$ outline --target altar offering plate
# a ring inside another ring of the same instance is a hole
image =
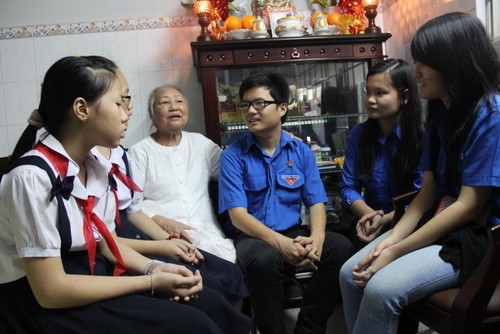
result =
[[[265,38],[269,37],[269,35],[266,30],[253,30],[251,34],[250,35],[251,38],[256,39],[261,38]]]
[[[250,29],[236,29],[238,30],[233,30],[226,32],[225,37],[225,39],[229,40],[240,39],[245,39],[249,38],[252,32],[252,30]]]

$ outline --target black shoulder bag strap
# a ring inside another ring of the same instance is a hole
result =
[[[24,165],[33,165],[45,170],[50,179],[52,186],[50,197],[51,202],[55,196],[58,203],[58,216],[59,232],[61,239],[61,251],[67,251],[70,249],[72,242],[70,224],[66,209],[64,205],[64,199],[67,200],[72,193],[74,176],[67,177],[61,180],[60,175],[56,178],[48,163],[42,158],[38,156],[24,156],[15,161],[12,165],[10,165],[6,171],[6,173],[19,166]]]

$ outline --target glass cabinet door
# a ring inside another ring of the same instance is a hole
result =
[[[284,76],[289,83],[290,91],[290,96],[288,116],[283,128],[297,136],[310,145],[318,145],[324,152],[328,150],[333,155],[343,155],[346,137],[350,129],[356,124],[366,119],[362,99],[364,87],[364,82],[368,68],[366,61],[350,61],[334,62],[323,62],[293,63],[269,66],[253,66],[242,68],[220,68],[216,70],[221,143],[223,147],[228,145],[243,133],[247,131],[247,126],[242,122],[241,111],[238,107],[239,100],[238,91],[242,80],[254,72],[261,71],[277,72]]]

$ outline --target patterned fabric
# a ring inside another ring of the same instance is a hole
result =
[[[436,215],[438,214],[452,204],[457,200],[457,198],[446,195],[442,197],[441,198],[439,201],[438,206],[436,210],[434,215]]]

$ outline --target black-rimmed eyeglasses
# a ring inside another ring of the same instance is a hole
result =
[[[255,99],[257,100],[249,101],[242,101],[239,103],[239,107],[242,111],[247,112],[250,108],[251,105],[255,110],[260,111],[264,109],[266,107],[271,104],[278,104],[281,102],[277,101],[273,101],[261,99]]]

